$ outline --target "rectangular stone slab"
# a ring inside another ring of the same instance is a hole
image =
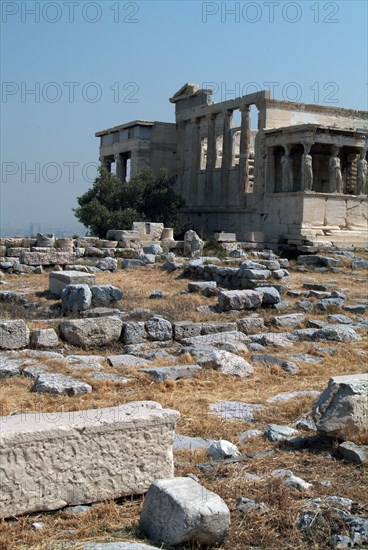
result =
[[[49,274],[49,292],[54,295],[60,297],[63,290],[67,285],[74,284],[86,284],[92,286],[96,284],[96,275],[78,271],[54,271]]]
[[[117,407],[61,413],[43,413],[39,412],[0,417],[0,517],[6,517],[39,511],[54,510],[69,505],[83,504],[118,498],[122,496],[144,493],[155,479],[169,477],[174,475],[172,449],[175,425],[180,415],[176,410],[163,409],[159,403],[148,401],[126,403]]]
[[[20,263],[32,266],[43,265],[64,265],[73,263],[74,256],[71,252],[59,251],[51,248],[46,252],[33,252],[23,251],[20,255]]]

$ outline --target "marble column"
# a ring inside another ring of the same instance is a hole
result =
[[[332,147],[331,155],[329,161],[329,193],[343,193],[343,182],[341,170],[341,163],[340,159],[338,155],[340,149],[337,145]]]
[[[217,114],[212,114],[207,116],[207,132],[208,136],[207,141],[207,155],[206,170],[205,191],[205,195],[206,199],[208,205],[213,205],[213,179],[216,163],[216,120]]]
[[[241,134],[240,139],[239,162],[239,190],[242,195],[250,191],[249,178],[249,160],[251,140],[251,128],[250,105],[245,105],[240,108],[241,114]]]
[[[184,121],[177,122],[177,159],[178,167],[177,190],[182,197],[186,196],[184,185],[185,158],[184,146],[185,142],[185,129],[186,125]]]
[[[226,110],[223,116],[223,146],[222,153],[221,176],[221,205],[229,205],[230,200],[229,195],[230,190],[229,186],[230,176],[230,171],[232,163],[232,151],[231,132],[232,110]]]
[[[313,185],[313,175],[312,156],[310,152],[312,145],[311,143],[303,143],[304,151],[302,156],[301,177],[301,190],[304,192],[311,192]]]
[[[120,154],[116,154],[114,155],[116,166],[116,177],[117,177],[123,182],[125,181],[126,177],[124,162]]]
[[[190,203],[198,207],[198,191],[199,193],[198,184],[198,178],[200,167],[200,118],[196,118],[191,120],[191,155],[190,178]]]
[[[111,172],[111,161],[110,161],[105,157],[100,157],[101,167],[105,168],[108,172]]]
[[[285,153],[281,159],[282,173],[282,192],[293,192],[293,171],[291,157],[290,158],[291,145],[287,144],[284,147]]]
[[[360,154],[357,165],[357,188],[356,193],[357,195],[368,194],[368,189],[367,185],[368,181],[367,172],[367,164],[366,155],[367,149],[361,149]]]

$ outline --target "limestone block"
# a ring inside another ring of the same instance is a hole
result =
[[[264,241],[264,234],[263,232],[249,231],[244,234],[244,241],[248,242],[257,243],[263,243]]]
[[[44,234],[38,233],[36,237],[36,246],[39,247],[53,247],[55,244],[55,236],[51,234]]]
[[[352,327],[348,326],[344,326],[332,324],[327,324],[320,329],[314,332],[312,339],[315,340],[328,340],[342,342],[347,342],[360,341],[361,338]],[[327,300],[322,301],[326,302]]]
[[[76,320],[71,320],[65,321],[60,324],[60,330],[62,338],[70,344],[81,347],[102,347],[119,341],[121,334],[123,324],[121,320],[116,317],[104,317],[100,318],[95,318]]]
[[[142,260],[138,259],[124,259],[122,263],[122,268],[125,269],[134,269],[138,268],[143,267],[146,265]]]
[[[226,536],[230,525],[230,512],[224,501],[216,494],[207,490],[191,478],[182,477],[171,479],[157,479],[150,487],[145,498],[140,520],[140,527],[152,541],[169,545],[181,544],[187,542],[196,542],[206,545],[213,545],[222,542]]]
[[[60,297],[64,288],[69,285],[96,285],[96,275],[87,273],[75,271],[54,271],[49,274],[49,292],[54,295]]]
[[[94,247],[95,247],[99,239],[98,237],[78,237],[75,242],[75,246],[79,248]]]
[[[20,367],[22,366],[23,362],[22,360],[13,360],[6,358],[0,358],[0,379],[4,379],[14,377],[12,376],[17,376],[21,374]]]
[[[111,229],[113,230],[108,230],[106,237],[107,240],[117,241],[130,240],[139,239],[139,232],[137,231],[125,230],[117,230]]]
[[[256,354],[252,356],[251,360],[255,363],[257,363],[268,366],[268,367],[277,366],[286,372],[293,374],[299,371],[299,367],[295,363],[291,361],[286,359],[280,358],[271,354],[265,353],[259,353],[261,354]]]
[[[272,442],[277,441],[281,441],[298,434],[298,431],[294,429],[287,426],[280,425],[274,424],[269,424],[266,429],[265,436],[268,440]]]
[[[201,255],[203,251],[204,243],[197,234],[194,230],[190,230],[185,233],[184,238],[184,255],[187,256],[193,257]]]
[[[257,280],[265,280],[270,278],[271,277],[271,273],[272,272],[267,269],[244,269],[242,268],[239,273],[238,276],[246,279]]]
[[[223,332],[211,334],[206,334],[183,340],[183,343],[187,345],[203,348],[203,347],[210,348],[222,349],[231,353],[244,353],[248,351],[246,344],[249,340],[246,335],[239,331],[230,331],[226,332]]]
[[[275,326],[282,327],[296,327],[298,326],[305,321],[305,315],[301,313],[296,313],[292,314],[288,314],[279,316],[275,316],[273,320]]]
[[[117,407],[61,413],[32,413],[0,417],[0,477],[2,481],[2,490],[0,496],[0,516],[5,517],[47,510],[53,510],[69,505],[83,504],[118,498],[123,496],[144,493],[155,478],[173,476],[172,446],[175,426],[180,414],[176,411],[163,408],[156,402],[131,402]]]
[[[228,243],[235,242],[237,241],[236,234],[234,233],[217,232],[219,233],[214,233],[214,239],[219,242],[223,242]]]
[[[94,285],[90,288],[92,295],[92,299],[93,305],[107,306],[116,302],[123,298],[123,293],[120,288],[110,285]]]
[[[166,367],[153,367],[140,369],[140,372],[147,374],[153,378],[158,381],[174,380],[181,379],[186,379],[195,377],[203,369],[198,365],[176,365],[178,366]]]
[[[158,243],[153,243],[153,244],[143,247],[143,251],[145,255],[146,254],[151,255],[151,254],[155,255],[159,255],[163,253],[163,250],[160,244]]]
[[[91,307],[92,295],[90,288],[87,284],[73,284],[71,285],[67,285],[63,290],[61,296],[62,311],[65,314],[84,311]]]
[[[6,257],[15,257],[20,258],[22,252],[25,251],[27,252],[31,250],[28,248],[14,247],[16,248],[5,248],[6,252]]]
[[[146,265],[150,265],[154,264],[156,260],[156,256],[153,254],[149,254],[141,253],[134,259],[136,259],[142,262]]]
[[[58,347],[60,343],[58,336],[53,328],[48,328],[46,329],[33,330],[31,334],[31,344],[34,348],[41,349],[46,349]]]
[[[347,205],[345,199],[327,199],[326,203],[325,212],[325,225],[330,226],[337,226],[342,228],[346,226],[347,212]]]
[[[188,285],[188,291],[191,292],[202,293],[208,297],[217,294],[217,283],[214,281],[202,281],[198,282],[189,282]]]
[[[39,393],[48,393],[52,394],[74,396],[92,392],[92,387],[86,383],[58,373],[41,373],[36,376],[34,385],[32,391]]]
[[[253,290],[243,290],[239,291],[237,290],[231,291],[221,291],[218,296],[218,304],[222,311],[237,310],[252,309],[256,308],[261,307],[262,299],[262,292],[258,292]]]
[[[302,218],[303,222],[303,228],[312,227],[321,227],[324,225],[326,200],[325,197],[319,197],[314,195],[312,196],[305,196],[303,203],[303,214]]]
[[[0,349],[5,349],[12,350],[24,348],[28,346],[30,336],[30,332],[27,326],[24,321],[20,319],[21,320],[0,320]]]
[[[84,256],[89,257],[98,257],[102,258],[104,257],[104,253],[101,249],[94,246],[86,246],[85,249]]]
[[[210,458],[214,460],[218,460],[235,457],[241,454],[235,445],[230,442],[226,440],[215,440],[212,444],[208,449],[208,454]]]
[[[55,246],[60,250],[64,250],[69,251],[74,249],[74,243],[72,238],[63,237],[61,238],[56,239]]]
[[[36,272],[36,267],[32,266],[25,265],[21,264],[15,264],[13,268],[14,273],[27,273],[27,274]],[[41,268],[42,269],[40,265],[39,268]]]
[[[243,378],[250,377],[253,373],[253,367],[244,359],[237,355],[224,350],[214,350],[202,359],[199,360],[198,363],[208,368],[211,368],[226,375],[231,375]]]
[[[264,287],[259,287],[255,290],[262,294],[262,305],[267,305],[265,306],[273,305],[277,304],[281,302],[281,299],[279,291],[274,287],[270,286]]]
[[[368,374],[358,374],[354,375],[337,376],[330,379],[327,387],[318,398],[313,408],[312,414],[318,430],[332,436],[348,439],[351,437],[367,436],[368,414]]]
[[[238,320],[238,326],[239,330],[247,334],[257,333],[261,331],[265,328],[264,321],[263,317],[249,317],[247,318],[243,318]]]
[[[201,335],[201,323],[194,323],[191,321],[179,321],[173,325],[174,333],[175,340],[179,341],[184,339],[193,337]]]
[[[346,223],[347,229],[352,230],[368,230],[368,205],[367,200],[347,199],[347,208]]]
[[[108,363],[115,368],[124,367],[126,366],[141,367],[149,365],[152,362],[147,359],[144,359],[133,355],[127,354],[122,354],[118,355],[112,355],[107,357]]]
[[[107,257],[102,259],[98,262],[96,266],[97,268],[102,270],[103,271],[116,271],[117,269],[117,265],[118,263],[116,259],[109,257]]]
[[[69,252],[57,251],[56,249],[50,248],[48,252],[34,252],[22,251],[20,258],[20,262],[24,264],[33,266],[42,265],[60,265],[58,266],[69,264],[73,262],[73,254]]]
[[[171,340],[173,336],[173,329],[171,323],[167,320],[162,317],[158,316],[154,316],[146,322],[145,326],[149,339],[155,341],[162,341]]]
[[[124,323],[123,334],[123,343],[126,345],[143,343],[147,337],[147,334],[145,328],[145,324],[142,322],[135,322],[134,321],[130,322]]]
[[[237,331],[237,326],[236,322],[225,322],[221,323],[209,322],[203,322],[205,323],[200,323],[201,327],[201,333],[202,335],[206,335],[225,332],[232,332]]]
[[[143,241],[160,241],[164,228],[164,223],[140,222],[134,222],[132,226],[132,230],[139,232],[139,238]]]

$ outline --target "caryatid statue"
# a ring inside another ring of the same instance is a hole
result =
[[[293,176],[292,161],[290,155],[290,145],[284,145],[285,153],[281,159],[282,171],[282,192],[288,192],[293,190]]]
[[[360,157],[358,161],[357,172],[357,186],[356,195],[368,194],[367,183],[367,167],[368,163],[365,157],[367,151],[363,149],[360,152]]]
[[[341,171],[341,162],[339,157],[337,156],[339,151],[339,147],[333,147],[331,155],[329,161],[329,181],[330,187],[329,192],[334,193],[343,193],[343,181]]]
[[[302,165],[301,169],[302,181],[302,192],[311,192],[313,185],[313,176],[312,157],[310,151],[312,144],[303,143],[304,148],[304,152],[302,156]]]

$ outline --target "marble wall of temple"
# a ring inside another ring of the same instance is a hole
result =
[[[249,232],[263,232],[267,242],[275,242],[292,237],[322,240],[331,232],[343,234],[341,242],[360,242],[367,238],[367,154],[368,112],[275,100],[267,90],[218,103],[211,102],[211,90],[200,89],[196,84],[186,84],[169,99],[175,106],[176,124],[137,121],[95,134],[101,137],[100,159],[107,164],[113,158],[121,159],[123,168],[119,168],[123,180],[126,172],[126,151],[130,151],[131,157],[138,169],[147,164],[157,170],[161,165],[177,176],[177,189],[187,203],[183,213],[186,222],[195,230],[206,236],[221,231],[236,233],[239,241]],[[124,137],[128,129],[140,127],[139,136],[128,143]],[[257,130],[251,127],[252,110],[258,112]],[[114,136],[118,130],[125,132],[117,141]]]
[[[167,168],[171,174],[176,174],[176,140],[177,140],[175,123],[141,121],[137,120],[98,132],[94,135],[100,138],[100,161],[109,171],[113,170],[120,179],[124,182],[139,171],[146,167],[151,167],[156,176],[161,168]]]

